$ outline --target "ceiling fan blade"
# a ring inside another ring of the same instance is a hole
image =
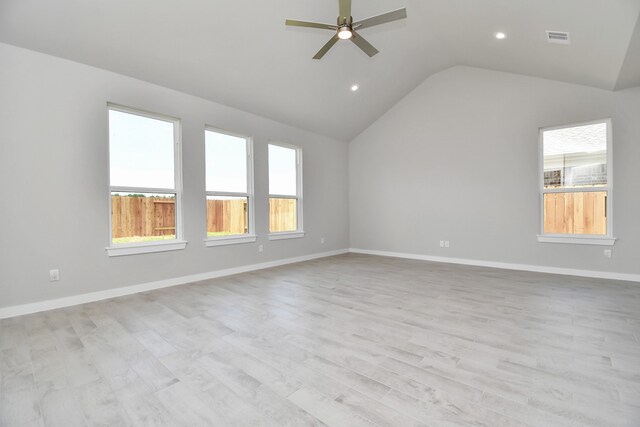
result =
[[[335,44],[339,39],[338,35],[336,34],[321,48],[313,58],[314,59],[321,59]]]
[[[351,41],[355,44],[370,57],[372,57],[378,53],[378,50],[374,47],[367,41],[361,36],[354,31],[352,36]]]
[[[361,29],[371,27],[377,25],[402,19],[405,19],[407,16],[406,8],[402,8],[397,10],[386,13],[372,17],[353,23],[353,29]]]
[[[339,24],[343,24],[350,21],[351,15],[351,0],[339,0],[339,15],[338,20]]]
[[[331,30],[335,31],[338,27],[334,25],[313,22],[294,20],[287,19],[285,22],[285,25],[290,26],[294,26],[311,28],[315,28]]]

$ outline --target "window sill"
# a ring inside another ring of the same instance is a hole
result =
[[[537,238],[539,242],[546,243],[574,244],[585,245],[591,245],[612,246],[615,244],[616,238],[610,237],[603,237],[581,236],[564,236],[542,235],[538,235]]]
[[[269,234],[269,240],[280,240],[289,239],[302,238],[306,235],[304,231],[296,231],[294,232],[287,232],[273,233]]]
[[[238,244],[249,243],[253,243],[257,241],[257,236],[253,235],[240,235],[234,236],[211,238],[204,239],[205,246],[209,247],[229,245]]]
[[[154,242],[130,244],[126,244],[115,246],[106,247],[107,254],[111,257],[131,255],[147,253],[181,250],[186,249],[187,241],[164,241],[162,242]]]

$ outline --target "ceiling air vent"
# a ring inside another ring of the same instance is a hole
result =
[[[546,31],[547,37],[547,41],[550,43],[566,44],[570,44],[570,36],[568,32],[552,31]]]

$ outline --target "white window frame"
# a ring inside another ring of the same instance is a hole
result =
[[[148,253],[181,250],[186,247],[187,242],[184,238],[182,211],[182,193],[181,128],[180,119],[111,103],[107,103],[107,121],[108,114],[111,110],[172,123],[174,130],[174,189],[119,186],[110,186],[110,163],[108,170],[108,178],[109,222],[108,239],[109,245],[105,248],[109,257]],[[113,244],[112,237],[112,209],[111,196],[112,192],[168,194],[175,195],[176,239],[172,240],[118,244]],[[111,148],[109,140],[109,153]],[[110,154],[108,157],[110,162]]]
[[[303,173],[302,150],[300,146],[280,142],[270,141],[267,146],[273,145],[295,150],[296,156],[296,196],[286,195],[272,194],[269,189],[268,202],[272,198],[293,199],[297,199],[296,208],[296,218],[297,230],[293,231],[277,232],[271,232],[269,229],[269,240],[280,240],[298,238],[303,238],[305,235],[303,224]],[[270,215],[270,209],[268,204],[267,209],[268,215]],[[270,217],[267,223],[268,225],[270,222]],[[269,169],[270,165],[268,165],[268,173]]]
[[[539,130],[539,157],[540,229],[540,233],[537,237],[538,242],[549,243],[575,244],[590,245],[613,246],[616,240],[613,236],[613,177],[612,132],[612,122],[610,118],[558,126],[541,128]],[[545,188],[544,183],[544,132],[583,126],[598,124],[606,123],[607,129],[607,186],[591,187],[565,188]],[[605,236],[589,235],[565,234],[556,234],[544,233],[544,195],[552,193],[569,193],[600,192],[607,191],[606,208],[607,233]]]
[[[246,143],[247,189],[247,193],[231,192],[207,191],[205,182],[205,217],[206,215],[206,198],[210,196],[235,197],[247,198],[247,210],[248,230],[247,234],[227,236],[211,237],[206,236],[207,231],[205,226],[205,237],[204,242],[207,247],[256,242],[257,238],[255,231],[254,187],[254,172],[253,149],[253,137],[207,125],[205,127],[205,136],[207,131],[213,132],[238,138],[245,139]],[[206,178],[206,155],[205,157],[205,180]],[[206,150],[206,136],[205,138],[205,152]]]

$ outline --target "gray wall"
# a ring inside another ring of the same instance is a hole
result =
[[[432,76],[349,144],[350,202],[350,242],[352,248],[399,252],[414,254],[636,274],[640,271],[640,88],[613,92],[516,75],[465,67],[456,67]],[[539,233],[538,156],[538,128],[599,119],[612,117],[614,169],[613,229],[618,240],[613,248],[613,259],[606,259],[600,246],[539,243],[535,236]],[[439,240],[449,240],[452,246],[448,249],[440,248]]]
[[[320,136],[178,92],[112,73],[0,43],[0,181],[3,187],[0,214],[0,307],[9,306],[201,273],[227,268],[340,249],[348,248],[347,144]],[[107,101],[181,118],[183,134],[184,218],[187,249],[179,251],[109,258],[105,251],[108,241],[108,146]],[[257,243],[207,248],[203,244],[205,228],[204,124],[254,136]],[[303,146],[305,238],[270,242],[267,238],[268,222],[268,197],[267,145],[270,139]],[[48,282],[48,269],[60,268],[61,281],[56,283]],[[264,244],[264,253],[258,253],[258,244]],[[320,245],[320,237],[325,237],[327,243]]]

